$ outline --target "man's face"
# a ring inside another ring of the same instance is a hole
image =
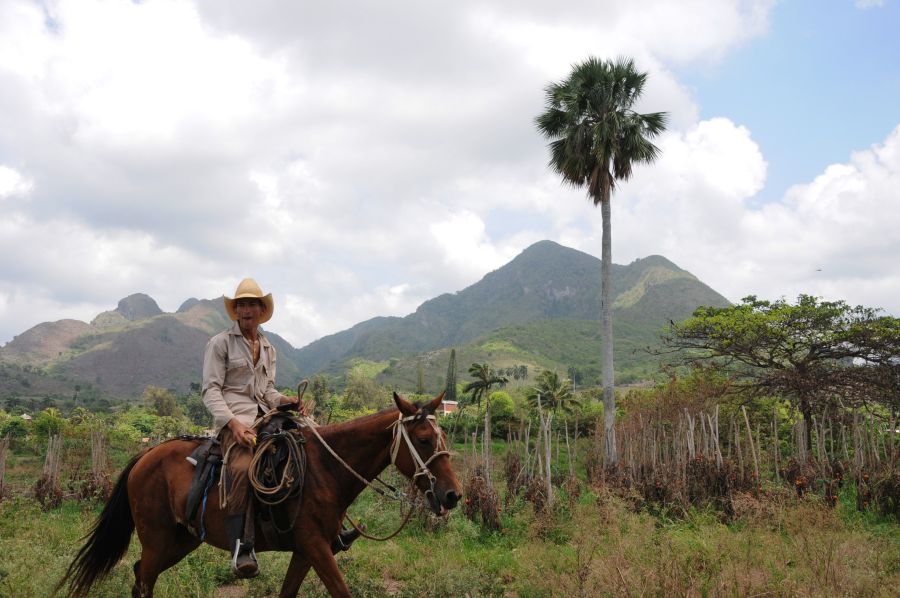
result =
[[[244,298],[235,300],[234,305],[234,310],[237,316],[239,325],[242,332],[248,332],[254,330],[259,326],[260,320],[265,311],[265,307],[261,300],[253,298]]]

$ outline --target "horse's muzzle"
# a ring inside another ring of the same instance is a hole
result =
[[[449,510],[455,508],[460,498],[456,491],[452,490],[433,492],[429,491],[425,493],[431,509],[436,515],[442,515]]]
[[[453,490],[448,490],[444,495],[442,502],[443,506],[448,509],[453,509],[457,504],[460,498],[458,494]]]

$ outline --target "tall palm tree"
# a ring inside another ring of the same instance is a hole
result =
[[[567,378],[561,378],[556,371],[545,370],[538,376],[536,386],[528,391],[526,395],[527,399],[536,409],[540,401],[541,408],[556,411],[570,412],[581,403],[574,396],[571,383]]]
[[[484,430],[483,441],[483,454],[485,474],[490,480],[490,440],[491,436],[490,413],[490,404],[488,399],[492,387],[505,385],[508,381],[506,377],[498,375],[487,363],[480,364],[474,363],[469,367],[468,372],[475,379],[463,388],[463,392],[471,394],[472,399],[480,408],[482,398],[485,398]]]
[[[610,201],[617,182],[629,179],[634,163],[650,163],[659,155],[659,149],[649,140],[665,130],[667,117],[665,113],[638,114],[631,108],[642,93],[647,74],[637,71],[632,59],[603,60],[592,57],[575,66],[567,79],[546,86],[546,111],[536,118],[537,127],[544,136],[550,139],[550,166],[562,176],[564,182],[578,188],[585,187],[589,198],[595,206],[600,205],[602,218],[601,301],[602,378],[605,414],[606,457],[609,465],[617,465],[618,458],[615,441],[615,408],[610,284],[611,276],[611,216]]]

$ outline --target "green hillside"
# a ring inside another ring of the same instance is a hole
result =
[[[324,338],[296,351],[295,358],[304,374],[319,371],[340,372],[349,359],[364,359],[376,362],[425,354],[452,346],[463,347],[471,345],[487,335],[534,324],[547,342],[528,350],[537,355],[561,354],[567,351],[555,347],[576,342],[566,336],[571,333],[578,337],[596,332],[599,327],[586,323],[600,318],[600,259],[546,240],[531,246],[502,268],[488,274],[479,282],[455,294],[445,294],[424,303],[412,314],[403,318],[376,318],[359,324],[350,329]],[[630,356],[634,350],[655,342],[659,330],[670,321],[687,318],[700,305],[726,306],[728,301],[692,275],[661,256],[649,256],[625,266],[613,265],[614,318],[616,329],[616,350],[625,369],[618,369],[621,376],[629,377],[636,358]],[[571,364],[589,370],[591,378],[597,365],[586,358]],[[582,321],[580,325],[545,326],[541,321]]]
[[[458,380],[467,379],[466,370],[469,364],[476,362],[487,362],[499,370],[521,365],[528,366],[528,378],[520,381],[510,378],[510,385],[517,386],[527,384],[541,370],[548,369],[567,374],[570,367],[575,368],[579,384],[597,385],[601,377],[599,322],[591,320],[559,319],[546,320],[500,328],[468,344],[457,347]],[[421,354],[392,359],[387,362],[365,361],[372,367],[377,366],[377,380],[385,385],[406,391],[416,388],[419,367],[421,363],[426,392],[438,393],[444,386],[450,347]],[[646,351],[646,347],[658,344],[658,331],[647,328],[641,329],[628,322],[618,322],[613,325],[616,339],[614,354],[617,383],[624,384],[649,379],[658,369],[658,359]],[[326,371],[329,376],[338,377],[351,367],[350,361]],[[359,364],[359,358],[353,358],[352,363]]]

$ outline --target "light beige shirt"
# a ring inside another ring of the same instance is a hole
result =
[[[262,333],[258,333],[260,344],[260,354],[257,364],[253,364],[251,346],[240,330],[236,321],[232,328],[212,337],[208,343],[204,354],[202,397],[204,403],[214,418],[214,427],[217,434],[233,417],[249,427],[258,416],[258,406],[267,411],[281,404],[284,396],[275,389],[276,355],[275,349]]]

